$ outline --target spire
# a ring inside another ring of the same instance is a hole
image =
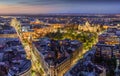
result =
[[[87,20],[85,24],[86,26],[90,26],[90,24]]]
[[[31,42],[32,42],[32,34],[30,34],[28,38],[28,41]]]
[[[119,64],[119,59],[116,60],[116,66],[117,64],[115,71],[116,75],[115,73],[115,76],[119,76],[120,71],[119,68],[118,69],[120,62]]]

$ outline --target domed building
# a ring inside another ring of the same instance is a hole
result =
[[[92,25],[87,21],[84,25],[80,25],[78,26],[78,30],[87,31],[93,32],[97,32],[97,30],[100,30],[100,25]]]
[[[32,21],[29,23],[35,25],[44,24],[43,22],[38,19],[34,20],[36,21]]]

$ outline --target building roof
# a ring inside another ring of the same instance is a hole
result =
[[[70,57],[72,53],[82,45],[81,42],[80,42],[76,40],[54,40],[47,38],[43,38],[39,40],[34,42],[33,43],[39,52],[47,63],[51,65],[58,65],[59,64],[69,57]]]

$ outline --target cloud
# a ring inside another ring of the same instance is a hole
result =
[[[49,6],[31,6],[23,5],[25,6],[17,5],[18,6],[14,5],[0,5],[0,10],[3,10],[1,11],[0,12],[0,14],[35,14],[46,13],[50,13],[58,11],[57,12],[59,11],[60,12],[62,8],[56,7],[52,8],[54,7],[47,5]]]
[[[29,5],[47,5],[58,4],[62,4],[63,2],[64,1],[56,0],[31,0],[29,1],[22,1],[18,2],[18,4]]]
[[[59,4],[67,4],[74,3],[72,4],[79,3],[116,3],[120,2],[120,0],[22,0],[17,2],[19,3],[17,4],[31,5],[46,5]]]
[[[31,13],[35,14],[44,13],[120,13],[120,7],[119,2],[115,2],[119,0],[0,0],[0,10],[3,10],[1,11],[0,12],[1,13]]]
[[[116,3],[120,2],[120,0],[0,0],[0,4],[5,4],[16,5],[14,4],[18,5],[16,4],[21,5],[50,5],[63,4],[73,4],[80,3],[78,4],[85,3]]]

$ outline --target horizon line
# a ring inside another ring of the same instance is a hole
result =
[[[116,15],[120,14],[120,13],[36,13],[38,14],[32,13],[20,13],[16,14],[18,13],[13,13],[3,14],[1,13],[0,15],[65,15],[69,14],[74,15],[86,15],[86,14],[90,15],[94,14],[95,15],[115,15],[118,14]]]

